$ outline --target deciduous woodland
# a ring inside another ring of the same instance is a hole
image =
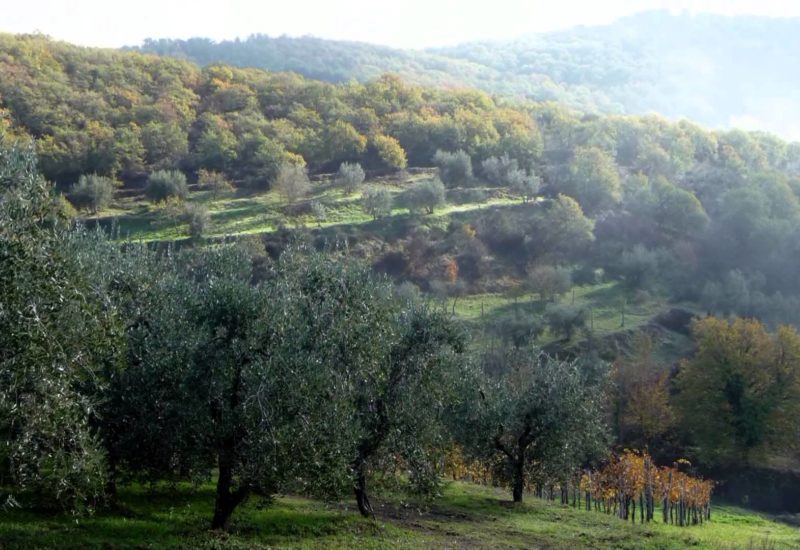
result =
[[[364,517],[380,519],[391,498],[407,498],[423,509],[443,494],[485,506],[486,496],[467,481],[501,488],[515,504],[537,497],[632,523],[658,522],[701,531],[715,522],[715,490],[730,502],[796,513],[800,399],[800,145],[760,132],[717,131],[653,116],[585,115],[559,104],[493,96],[479,90],[423,88],[395,76],[333,84],[282,73],[217,65],[205,67],[152,54],[83,48],[36,36],[0,35],[0,506],[9,514],[55,511],[83,519],[125,508],[130,495],[143,488],[199,495],[205,529],[236,531],[237,513],[253,504],[281,507],[283,495],[349,505]],[[736,489],[741,476],[780,480],[762,492]],[[0,532],[19,543],[18,533],[0,521]]]

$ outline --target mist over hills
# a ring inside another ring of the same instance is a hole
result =
[[[624,18],[605,26],[575,28],[558,32],[532,34],[500,42],[472,42],[445,48],[422,50],[402,50],[370,44],[307,37],[297,38],[256,35],[244,40],[216,42],[201,38],[185,40],[147,40],[138,50],[189,59],[202,65],[220,63],[279,71],[294,71],[307,77],[335,82],[372,79],[390,71],[413,83],[446,87],[473,86],[492,93],[558,101],[587,112],[639,113],[656,112],[671,118],[687,118],[712,127],[737,127],[774,132],[788,139],[800,140],[800,74],[792,69],[800,52],[800,19],[777,19],[747,16],[734,17],[706,14],[671,14],[665,11],[655,11]]]

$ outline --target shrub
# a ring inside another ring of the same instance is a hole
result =
[[[148,178],[145,194],[150,201],[154,203],[162,202],[172,198],[176,198],[180,200],[185,200],[188,195],[188,187],[186,177],[182,172],[175,170],[160,170],[150,174]]]
[[[449,203],[460,205],[463,204],[473,204],[486,202],[487,196],[484,190],[473,188],[468,189],[452,189],[447,192],[446,198]]]

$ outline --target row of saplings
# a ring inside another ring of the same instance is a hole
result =
[[[621,454],[612,456],[605,466],[597,470],[577,470],[570,476],[561,476],[559,481],[534,483],[531,489],[540,498],[554,500],[559,496],[561,504],[609,514],[636,523],[637,510],[640,523],[654,521],[656,504],[660,506],[663,523],[684,526],[701,524],[711,519],[711,498],[714,485],[713,481],[692,476],[683,471],[689,462],[682,458],[671,467],[658,467],[647,452],[626,449]],[[469,480],[484,484],[502,484],[506,481],[502,474],[498,475],[498,466],[502,467],[502,462],[487,463],[466,458],[460,448],[454,447],[446,457],[445,470],[452,479]]]

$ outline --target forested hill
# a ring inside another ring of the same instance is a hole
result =
[[[337,85],[305,79],[298,75],[216,65],[202,69],[186,61],[138,53],[81,48],[39,37],[0,35],[0,134],[35,138],[41,171],[65,191],[89,174],[117,178],[132,187],[160,170],[180,170],[192,180],[202,171],[212,172],[242,188],[262,193],[274,188],[284,166],[303,166],[312,174],[336,171],[343,162],[357,163],[373,174],[437,165],[450,194],[470,192],[458,201],[478,203],[501,192],[522,202],[515,207],[469,220],[470,252],[456,238],[434,256],[441,264],[458,257],[461,271],[471,273],[473,291],[496,288],[495,281],[545,265],[586,265],[589,270],[600,268],[634,288],[657,284],[673,297],[700,302],[707,311],[742,314],[778,322],[797,322],[800,300],[797,245],[800,214],[800,144],[790,144],[768,134],[737,131],[709,132],[688,122],[671,123],[655,116],[581,116],[556,104],[507,100],[470,89],[446,90],[412,85],[389,75],[363,84],[352,82]],[[427,288],[429,276],[414,279]],[[552,204],[532,197],[558,199]],[[441,203],[425,206],[429,213]]]
[[[40,407],[39,396],[66,395],[52,390],[48,380],[63,379],[58,362],[40,359],[39,350],[61,350],[82,361],[86,355],[74,331],[102,330],[107,301],[83,306],[92,276],[120,296],[121,323],[141,312],[155,317],[132,327],[130,344],[150,353],[141,376],[159,387],[112,375],[120,397],[98,399],[137,416],[142,408],[159,424],[166,415],[148,406],[165,385],[176,410],[184,407],[183,388],[193,388],[212,371],[228,377],[227,365],[256,365],[261,359],[228,360],[246,348],[237,335],[218,348],[216,323],[228,323],[228,311],[241,316],[242,331],[287,326],[249,313],[278,297],[297,311],[297,334],[313,335],[302,304],[317,304],[316,289],[388,311],[377,297],[427,295],[447,324],[456,315],[469,324],[482,370],[501,373],[519,350],[535,345],[615,360],[614,421],[619,448],[647,448],[665,465],[685,455],[708,470],[760,466],[795,471],[800,374],[800,335],[780,324],[800,324],[800,146],[761,132],[709,131],[688,121],[673,122],[656,116],[586,115],[555,103],[506,98],[467,88],[449,90],[412,84],[394,76],[335,84],[284,73],[219,65],[202,68],[188,61],[137,52],[83,48],[40,37],[0,35],[0,187],[12,189],[0,198],[0,240],[12,262],[0,262],[0,280],[18,281],[25,292],[6,293],[0,347],[28,378],[0,388],[35,388],[26,412],[53,411],[56,419],[88,414],[79,394],[68,409]],[[129,265],[104,252],[83,261],[33,221],[54,219],[52,189],[41,185],[37,170],[58,186],[60,219],[74,216],[117,223],[123,238],[148,231],[154,240],[185,239],[187,254],[217,254],[214,244],[236,236],[244,256],[208,256],[210,266],[232,282],[206,286],[194,261],[163,267],[168,282],[155,285],[161,269],[131,268],[133,284],[104,269]],[[339,270],[295,277],[290,285],[262,272],[295,237],[321,247],[341,241],[361,266],[352,281],[364,281],[374,269],[398,284],[372,294],[316,284],[337,279]],[[364,350],[365,368],[396,364],[372,352],[374,348],[415,365],[430,365],[427,346],[417,360],[405,352],[406,333],[388,320],[405,316],[387,316],[384,341],[365,323],[355,326],[352,350]],[[321,355],[297,355],[295,332],[280,333],[281,351],[273,372],[293,372],[322,361],[347,365],[329,353],[343,333],[331,332],[313,342]],[[148,445],[127,427],[126,454],[146,468],[185,472],[174,467],[172,451],[159,454],[165,436],[140,423]],[[51,304],[69,295],[83,307],[47,318],[54,330],[42,330],[26,304],[42,287]],[[187,461],[195,460],[198,442],[232,441],[200,435],[219,418],[216,406],[182,437],[182,423],[171,431]],[[589,401],[571,390],[569,401],[555,392],[552,418],[580,418],[571,423],[594,435],[593,424],[572,414]],[[351,452],[331,448],[322,453],[342,467],[324,481],[353,491]],[[191,423],[220,389],[239,385],[238,375],[194,392],[185,422]],[[343,423],[366,417],[307,392],[309,406],[334,404],[342,419],[342,450],[362,428]],[[43,257],[61,259],[74,293],[41,267]],[[286,442],[331,444],[328,427],[296,437],[286,430]],[[232,300],[250,300],[250,281],[264,278],[276,283],[244,308]],[[710,320],[688,326],[695,313],[753,318],[765,322]],[[275,377],[275,388],[331,387],[334,378],[317,378],[320,387]],[[360,380],[389,380],[388,374],[354,370],[352,388],[362,388]],[[360,310],[329,303],[322,310],[361,320]],[[301,426],[337,425],[338,417],[321,407],[315,421]],[[124,342],[120,352],[139,368],[139,349]],[[328,315],[317,317],[325,330],[349,326]],[[700,350],[675,373],[674,362],[694,347]],[[10,144],[33,140],[38,158]],[[399,413],[447,400],[421,398]],[[29,346],[29,333],[62,339]],[[103,346],[94,346],[97,369],[107,367]],[[288,411],[297,411],[296,395],[280,392]],[[94,492],[105,485],[101,474],[85,476]],[[31,247],[41,233],[47,240],[46,256]],[[209,469],[220,450],[199,450]],[[474,349],[441,332],[457,352]],[[74,388],[82,392],[85,369],[75,369]],[[251,456],[257,459],[275,454],[256,445]],[[559,450],[549,471],[563,473]],[[46,379],[28,364],[52,367]],[[265,475],[294,476],[264,465]],[[43,424],[51,435],[63,432],[59,424]],[[432,389],[451,388],[426,375]],[[353,404],[377,400],[353,393]],[[15,456],[38,457],[19,445]],[[196,327],[197,337],[186,338],[185,326]],[[479,445],[498,440],[494,429]],[[178,376],[165,383],[161,368]],[[483,427],[513,424],[489,419]],[[453,425],[475,427],[463,416]],[[555,439],[552,449],[573,448]],[[167,338],[187,343],[174,349]],[[209,364],[206,350],[219,350]],[[255,418],[238,412],[226,418]],[[128,398],[133,385],[141,397]]]
[[[204,66],[220,62],[237,66],[294,71],[308,77],[337,82],[355,79],[364,82],[388,71],[414,83],[450,87],[467,85],[495,93],[524,96],[535,100],[556,100],[589,112],[645,113],[654,111],[669,117],[685,117],[713,127],[742,126],[772,131],[793,139],[800,138],[800,100],[794,92],[800,84],[799,74],[791,69],[800,51],[800,20],[708,15],[672,15],[667,12],[650,12],[622,19],[608,26],[575,28],[568,31],[531,35],[503,42],[466,43],[455,47],[421,51],[406,51],[365,44],[317,39],[257,36],[248,39],[215,43],[206,39],[147,41],[140,50],[190,59]]]

